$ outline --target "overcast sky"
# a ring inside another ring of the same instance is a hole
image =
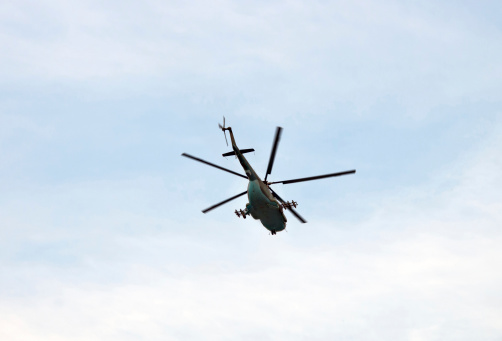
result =
[[[502,3],[498,1],[115,1],[4,1],[0,3],[0,340],[78,340],[502,340],[502,96]],[[248,159],[258,173],[264,176],[276,125],[284,128],[271,181],[356,169],[356,175],[273,187],[284,199],[297,201],[306,225],[289,216],[287,231],[272,237],[258,221],[238,219],[232,212],[246,206],[245,196],[204,215],[201,210],[246,189],[246,180],[179,156],[185,151],[241,173],[238,161],[220,155],[230,150],[217,126],[225,115],[240,148],[254,148]]]

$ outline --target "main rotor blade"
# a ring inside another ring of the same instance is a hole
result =
[[[307,223],[307,221],[295,211],[292,207],[288,207],[288,210],[299,220],[303,223]],[[285,202],[277,193],[270,188],[269,188],[274,196],[275,197],[280,201],[283,203]]]
[[[247,193],[247,191],[244,192],[239,194],[238,194],[230,198],[212,206],[202,211],[204,213],[206,213],[222,205],[239,197]]]
[[[272,149],[266,173],[264,180],[266,181],[267,178],[269,174],[271,174],[274,162],[277,149],[280,138],[282,131],[282,127],[277,127]]]
[[[181,154],[181,155],[194,160],[208,165],[219,169],[225,171],[243,178],[248,179],[248,177],[230,170],[217,165],[211,163],[201,159],[185,153]]]
[[[304,178],[295,179],[282,181],[278,181],[269,183],[269,185],[274,184],[280,183],[284,184],[288,184],[306,181],[316,180],[331,177],[340,176],[350,174],[352,174],[356,172],[356,170],[349,170],[351,171],[347,171],[341,172],[328,174]]]

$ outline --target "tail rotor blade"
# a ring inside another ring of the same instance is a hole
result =
[[[223,126],[220,124],[218,124],[219,127],[224,133],[226,144],[228,147],[228,140],[227,140],[225,128],[226,128],[225,123],[225,118],[223,115]]]
[[[282,131],[282,127],[277,127],[276,130],[275,136],[272,148],[266,173],[264,180],[266,181],[269,174],[271,174],[276,154]]]

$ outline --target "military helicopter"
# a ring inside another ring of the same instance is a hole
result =
[[[292,214],[302,223],[308,222],[295,210],[298,204],[294,201],[285,201],[269,186],[277,183],[289,184],[351,174],[355,173],[357,170],[352,170],[310,177],[280,181],[268,182],[267,177],[271,174],[276,154],[282,131],[282,127],[277,127],[274,138],[270,157],[264,180],[260,179],[243,154],[254,151],[254,149],[238,149],[231,127],[225,127],[225,119],[223,116],[223,126],[219,123],[219,127],[224,133],[225,139],[228,147],[228,141],[226,135],[227,130],[230,135],[233,151],[223,154],[224,157],[228,156],[235,155],[243,168],[246,176],[183,152],[183,156],[249,180],[248,189],[243,192],[207,208],[201,211],[206,213],[243,195],[247,194],[249,201],[246,205],[245,209],[235,210],[236,215],[245,219],[249,215],[256,220],[260,220],[263,226],[273,235],[285,229],[287,220],[283,210],[287,210]]]

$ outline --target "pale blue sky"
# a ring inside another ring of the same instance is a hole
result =
[[[499,340],[502,336],[501,294],[502,232],[501,171],[502,5],[495,1],[368,1],[178,2],[174,1],[68,2],[56,0],[3,2],[0,6],[0,319],[0,340],[258,340]],[[291,217],[286,232],[271,237],[258,221],[237,219],[232,210],[245,207],[246,198],[238,199],[204,216],[200,210],[246,189],[246,181],[179,156],[184,151],[240,172],[238,161],[220,155],[229,150],[217,125],[225,114],[241,148],[254,148],[248,159],[261,175],[265,171],[276,125],[284,127],[271,181],[356,169],[356,175],[274,188],[283,198],[299,202],[299,211],[309,222],[303,226]]]

